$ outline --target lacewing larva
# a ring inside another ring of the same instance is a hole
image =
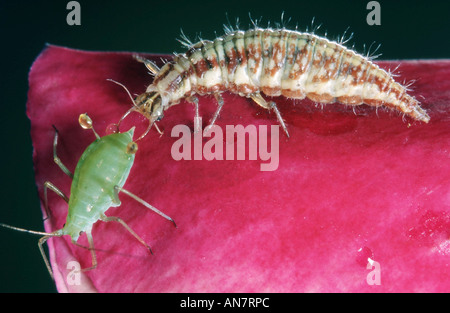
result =
[[[313,34],[283,29],[260,28],[256,27],[247,31],[231,30],[211,41],[203,40],[193,44],[186,39],[187,52],[176,55],[160,69],[156,64],[139,56],[134,57],[143,63],[155,77],[144,93],[134,99],[134,105],[121,119],[119,123],[132,111],[138,111],[150,121],[147,131],[161,119],[165,110],[185,99],[195,104],[195,113],[198,118],[198,100],[195,95],[213,94],[219,104],[210,122],[210,127],[214,124],[224,104],[221,94],[226,91],[250,98],[260,106],[275,113],[280,124],[289,137],[287,127],[275,102],[266,100],[262,95],[271,96],[284,96],[290,99],[301,99],[308,98],[318,103],[326,104],[336,102],[346,105],[356,106],[363,104],[394,109],[414,119],[427,123],[430,118],[418,101],[407,93],[407,88],[394,80],[391,74],[379,67],[369,59],[345,47],[341,44]]]
[[[80,158],[73,175],[61,161],[57,155],[56,151],[58,139],[58,133],[56,129],[53,144],[53,154],[55,163],[60,167],[63,172],[73,179],[70,191],[70,198],[48,181],[44,184],[45,209],[48,216],[47,188],[53,191],[68,203],[68,215],[63,228],[49,233],[28,230],[0,223],[4,227],[33,234],[44,235],[38,242],[40,251],[50,274],[53,278],[51,267],[43,248],[44,243],[50,238],[67,235],[71,237],[72,243],[76,244],[79,237],[82,233],[86,233],[92,258],[92,266],[82,271],[96,268],[97,262],[91,230],[94,224],[100,220],[106,222],[114,221],[119,223],[152,253],[150,246],[142,239],[119,217],[106,216],[105,212],[111,207],[120,207],[119,192],[122,192],[156,213],[175,224],[174,220],[142,199],[123,188],[134,162],[135,154],[138,147],[135,141],[133,141],[134,127],[124,133],[116,133],[101,137],[93,130],[92,121],[86,114],[81,114],[79,118],[80,125],[86,129],[92,129],[96,137],[95,141],[88,146]]]

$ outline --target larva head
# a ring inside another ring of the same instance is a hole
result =
[[[136,110],[142,114],[148,119],[149,119],[150,123],[154,123],[155,121],[159,121],[163,118],[163,114],[164,106],[163,108],[162,98],[159,92],[153,91],[149,91],[151,92],[146,92],[136,97],[135,102],[137,108]]]

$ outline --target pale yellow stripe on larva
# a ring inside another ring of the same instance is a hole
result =
[[[282,90],[291,90],[293,95],[296,92],[300,92],[299,95],[304,94],[301,90],[301,86],[298,84],[298,80],[293,75],[294,68],[296,64],[298,35],[292,32],[287,40],[286,61],[283,74],[281,81],[281,86]]]
[[[278,86],[282,87],[281,86],[282,81],[285,71],[287,55],[287,45],[289,37],[289,32],[280,32],[279,36],[278,47],[278,52],[275,59],[275,62],[277,62],[277,66],[278,70],[277,72]]]
[[[222,83],[226,86],[224,87],[228,88],[228,73],[226,60],[225,53],[223,45],[223,38],[219,37],[214,40],[214,46],[216,51],[217,57],[217,61],[220,67],[221,71],[222,79]]]
[[[209,64],[212,64],[210,69],[204,73],[203,82],[205,87],[210,88],[219,84],[222,84],[222,75],[220,67],[218,65],[214,66],[213,62],[217,62],[218,57],[214,47],[214,43],[207,43],[209,44],[205,45],[203,54]]]
[[[385,95],[381,93],[381,91],[379,87],[376,83],[376,79],[377,73],[380,69],[376,66],[372,64],[370,67],[368,75],[364,84],[362,95],[363,99],[371,99],[384,101],[382,100],[387,97]]]
[[[236,85],[253,85],[253,82],[249,76],[247,70],[247,60],[245,54],[246,49],[245,44],[244,37],[244,33],[242,32],[237,32],[235,35],[235,41],[234,39],[235,49],[236,49],[239,56],[242,52],[244,55],[240,57],[240,61],[236,68],[235,72],[234,81]]]
[[[315,83],[317,89],[316,93],[324,95],[327,95],[331,97],[335,97],[334,86],[335,88],[335,77],[337,70],[337,66],[336,61],[339,57],[341,53],[335,44],[328,41],[323,40],[322,57],[322,61],[318,66],[319,68],[316,74],[317,81]]]
[[[192,90],[193,86],[197,85],[196,75],[192,75],[188,76],[187,73],[192,70],[191,69],[192,64],[189,61],[184,55],[179,55],[174,58],[175,63],[179,65],[182,69],[185,74],[184,75],[189,78],[188,79],[184,79],[184,83],[183,88],[186,94],[190,94]]]
[[[347,97],[362,97],[363,88],[363,84],[358,83],[358,78],[355,79],[354,74],[358,69],[359,77],[365,78],[363,77],[367,75],[367,66],[360,57],[356,55],[353,52],[346,50],[342,58],[341,69],[337,80],[334,89],[335,90],[334,95],[336,97],[346,96]]]
[[[277,96],[281,95],[281,79],[283,72],[284,50],[281,45],[285,44],[281,39],[279,32],[273,32],[265,38],[265,45],[270,46],[270,53],[264,55],[263,70],[261,81],[261,87],[271,90],[270,93],[271,96]]]
[[[225,55],[226,53],[227,58],[226,67],[228,74],[228,80],[230,83],[235,81],[234,80],[235,72],[237,64],[236,55],[237,57],[233,40],[233,35],[229,35],[225,37],[224,38],[223,44]]]
[[[246,33],[244,37],[246,49],[247,49],[247,70],[249,77],[252,82],[252,84],[256,86],[260,86],[260,79],[262,71],[262,58],[261,43],[262,31],[258,30],[253,30]]]
[[[263,66],[261,75],[260,80],[260,88],[269,87],[275,87],[276,83],[273,78],[271,72],[274,66],[274,62],[272,57],[273,47],[273,43],[279,39],[277,38],[274,40],[272,37],[273,32],[270,30],[265,30],[262,35],[262,49],[263,53],[262,66]]]
[[[297,83],[300,89],[306,94],[306,85],[309,74],[310,69],[312,65],[311,59],[314,48],[316,42],[316,38],[307,34],[302,34],[298,41],[298,50],[297,59],[292,71],[298,81]]]
[[[181,78],[184,72],[184,68],[180,65],[177,63],[175,63],[172,71],[167,77],[167,81],[170,81],[172,85],[175,87],[170,88],[171,92],[171,98],[174,99],[178,99],[183,98],[186,93],[190,93],[190,83],[187,87],[185,83],[187,81]]]
[[[311,62],[311,65],[308,71],[308,76],[305,83],[305,89],[306,93],[322,94],[323,92],[322,88],[323,88],[322,84],[319,81],[319,74],[322,69],[323,61],[323,57],[326,46],[321,40],[318,40],[315,46]]]

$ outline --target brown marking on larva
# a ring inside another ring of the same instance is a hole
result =
[[[306,96],[306,94],[300,90],[282,89],[281,91],[282,95],[288,98],[297,99],[304,99]]]
[[[337,98],[337,101],[342,104],[351,105],[359,105],[363,103],[363,101],[361,97],[359,96],[341,96]]]
[[[338,76],[343,76],[345,81],[347,79],[347,75],[348,76],[353,65],[351,64],[351,60],[353,56],[353,53],[350,51],[345,51],[343,57],[341,58],[342,62],[340,72]],[[357,82],[353,81],[353,85],[354,84]]]
[[[157,85],[160,81],[161,81],[173,70],[174,66],[174,64],[170,62],[166,64],[156,76],[153,82],[153,84]]]
[[[196,74],[199,78],[203,77],[204,73],[209,70],[209,67],[207,62],[204,58],[200,58],[194,65]]]
[[[253,59],[254,61],[254,67],[250,69],[253,74],[256,74],[258,69],[261,65],[262,58],[261,49],[261,45],[258,45],[256,48],[253,43],[249,46],[251,46],[251,50],[249,50],[248,56],[248,60]]]
[[[241,51],[237,49],[236,50],[238,54],[239,64],[241,66],[246,66],[247,62],[247,58],[245,48],[245,44]]]
[[[222,92],[227,90],[226,86],[223,84],[216,84],[207,88],[207,93],[215,93]]]
[[[352,73],[354,80],[354,85],[359,85],[364,82],[365,78],[364,75],[364,71],[361,64],[352,71]]]
[[[362,70],[361,65],[357,66],[350,66],[348,71],[348,75],[352,76],[353,78],[352,86],[353,85],[358,86],[361,82],[360,77],[362,77],[363,76],[359,74],[363,71]]]
[[[333,49],[330,56],[325,55],[325,59],[324,61],[323,68],[326,70],[325,73],[326,74],[321,77],[322,82],[328,81],[335,78],[336,75],[338,70],[338,65],[337,67],[336,61],[337,61],[335,56],[337,51],[339,50],[337,46],[335,45],[328,45],[328,48],[333,48]],[[334,68],[331,67],[335,66],[334,67]]]
[[[202,42],[199,42],[189,48],[185,54],[186,57],[190,60],[192,55],[196,52],[197,52],[198,48],[197,46],[200,44],[202,44]]]
[[[235,83],[233,82],[229,82],[228,85],[228,91],[232,92],[230,93],[234,93],[237,94],[238,93],[238,89]]]
[[[175,79],[171,81],[168,85],[168,86],[165,91],[170,93],[176,91],[184,82],[182,76],[183,75],[178,74],[175,78]]]
[[[256,59],[255,56],[256,56],[256,52],[255,45],[252,43],[250,43],[247,47],[247,56],[248,60],[254,60],[254,67],[250,67],[250,65],[248,65],[248,69],[254,74],[255,74],[259,65],[259,59]],[[251,64],[248,62],[247,60],[248,64]]]
[[[288,48],[286,52],[286,64],[290,64],[293,65],[295,57],[295,50],[296,48],[294,43],[291,43]]]
[[[303,74],[308,70],[310,70],[313,61],[315,46],[317,43],[316,37],[312,37],[308,39],[308,42],[302,50],[301,55],[300,59],[298,55],[298,57],[300,68],[298,77]],[[305,58],[306,56],[306,61],[303,65],[301,62],[304,56]]]
[[[280,94],[281,92],[281,87],[275,87],[261,86],[261,89],[264,94],[268,96],[276,96]]]
[[[197,85],[196,88],[195,87],[197,93],[201,95],[206,95],[208,92],[208,88],[202,85]]]
[[[320,67],[323,60],[322,49],[322,47],[318,47],[318,49],[316,48],[312,57],[312,67],[318,68]]]
[[[273,48],[272,53],[272,59],[277,60],[282,54],[280,46],[279,41],[272,45]],[[271,68],[266,69],[267,74],[273,77],[280,69],[282,65],[277,62],[274,62],[274,66]]]
[[[370,106],[378,107],[381,106],[395,107],[395,106],[387,102],[381,101],[383,100],[375,99],[363,99],[364,103]]]
[[[321,103],[334,103],[336,98],[329,94],[325,94],[311,93],[311,92],[306,95],[307,98],[312,100],[313,101]]]
[[[234,45],[233,46],[230,50],[231,51],[225,51],[227,56],[228,56],[228,67],[227,65],[228,72],[229,74],[233,74],[235,71],[238,64],[237,53],[235,48]],[[231,54],[228,54],[229,53]]]
[[[242,94],[247,94],[245,95],[252,94],[253,94],[259,91],[259,90],[256,86],[248,84],[238,84],[240,85],[236,85],[236,87],[237,93]]]
[[[214,69],[218,67],[219,65],[217,61],[217,58],[214,56],[212,56],[206,59],[209,61],[209,62],[212,69]]]

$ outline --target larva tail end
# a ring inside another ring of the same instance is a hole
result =
[[[411,112],[408,113],[408,115],[417,120],[427,123],[430,121],[430,117],[427,113],[420,105],[418,101],[414,99],[415,100],[413,104],[412,103],[412,108]]]

